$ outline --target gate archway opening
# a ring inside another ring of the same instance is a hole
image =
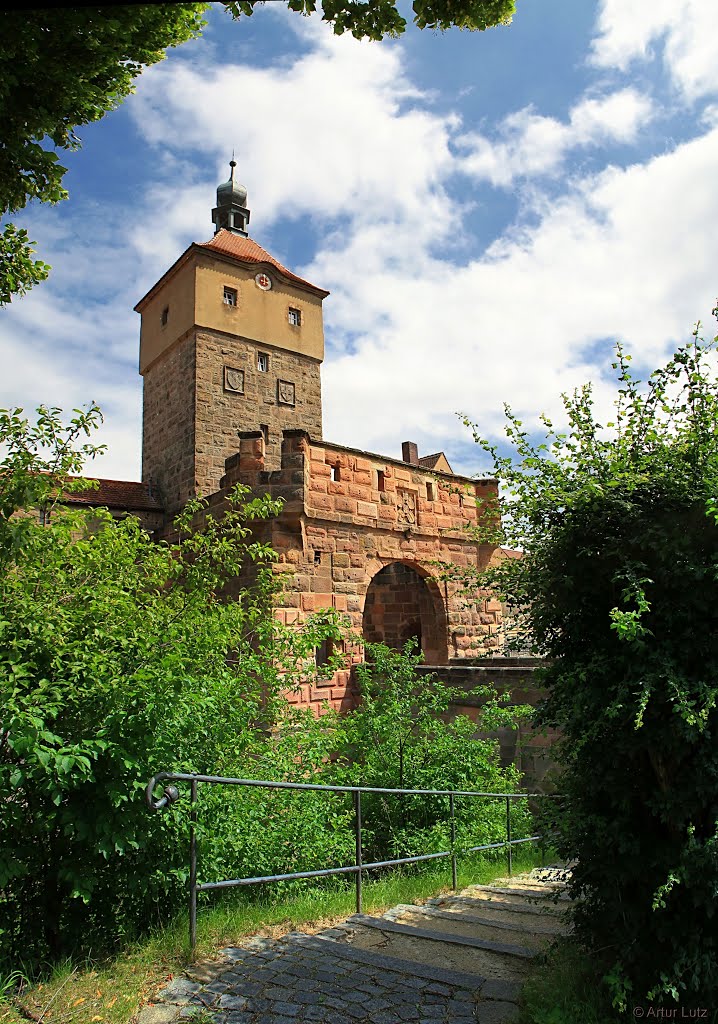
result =
[[[381,569],[371,580],[366,595],[362,625],[363,638],[370,643],[382,643],[395,650],[402,650],[408,639],[415,639],[427,665],[447,664],[448,660],[446,613],[440,593],[435,583],[427,580],[412,566],[395,561]]]

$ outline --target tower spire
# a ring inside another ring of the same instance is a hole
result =
[[[247,201],[247,191],[244,186],[235,181],[234,175],[236,164],[233,151],[230,163],[230,179],[217,187],[217,205],[212,212],[212,220],[215,225],[215,234],[223,228],[235,233],[246,237],[248,233],[246,228],[250,218],[250,212],[246,205]]]

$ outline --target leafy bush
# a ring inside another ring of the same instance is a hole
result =
[[[461,716],[450,722],[445,721],[453,691],[434,675],[419,677],[415,670],[422,658],[412,653],[412,641],[400,653],[380,644],[366,644],[367,662],[356,667],[361,693],[360,706],[336,722],[338,756],[332,772],[341,783],[381,788],[463,790],[490,792],[517,792],[520,774],[514,766],[501,768],[497,742],[476,736],[477,730],[488,733],[500,727],[512,727],[529,709],[504,706],[506,701],[487,686],[480,724]],[[448,797],[421,797],[368,794],[363,798],[366,846],[365,859],[377,860],[448,849],[450,834]],[[461,797],[455,799],[457,843],[461,848],[499,841],[505,837],[505,802]],[[527,834],[528,817],[522,802],[512,801],[512,826],[517,836]]]
[[[540,719],[563,732],[559,749],[569,813],[558,823],[560,853],[578,861],[573,878],[578,933],[590,949],[602,949],[610,967],[607,976],[617,1007],[640,1001],[709,1005],[718,999],[718,931],[715,914],[718,885],[718,548],[718,387],[714,373],[716,344],[703,344],[696,331],[693,342],[682,348],[644,384],[635,379],[620,348],[616,364],[619,390],[614,421],[604,427],[595,420],[590,386],[564,400],[570,430],[560,434],[547,419],[548,441],[535,445],[517,419],[509,414],[508,434],[517,457],[502,457],[488,444],[509,500],[504,504],[506,541],[525,548],[523,560],[501,564],[484,582],[496,586],[524,616],[526,631],[536,650],[550,658],[543,680],[550,691]]]
[[[0,724],[0,959],[32,964],[79,949],[103,948],[140,926],[168,918],[185,896],[187,815],[183,807],[152,817],[144,805],[143,790],[149,776],[160,769],[236,774],[263,743],[281,705],[280,691],[288,686],[323,633],[312,628],[291,634],[271,616],[271,550],[251,540],[250,522],[274,514],[279,506],[268,499],[248,500],[240,487],[233,492],[221,520],[205,516],[203,530],[194,529],[203,504],[194,501],[177,520],[179,538],[174,544],[155,544],[131,516],[116,523],[105,511],[73,512],[61,503],[61,493],[79,486],[66,475],[80,466],[75,440],[92,429],[98,412],[81,413],[64,429],[55,410],[43,410],[33,428],[16,412],[0,416],[0,438],[7,452],[0,473],[0,697],[3,709]],[[225,589],[248,561],[253,564],[255,583],[235,600],[223,600]]]

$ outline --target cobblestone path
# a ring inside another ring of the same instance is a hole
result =
[[[459,894],[435,898],[420,906],[399,905],[380,917],[354,915],[341,924],[314,935],[290,933],[279,939],[251,938],[244,945],[220,951],[225,960],[188,969],[185,975],[172,980],[153,1004],[141,1009],[137,1024],[163,1024],[195,1018],[215,1024],[290,1024],[297,1021],[318,1024],[508,1024],[516,1018],[521,985],[535,954],[555,936],[566,931],[565,872],[559,868],[540,869],[488,886],[470,886]]]

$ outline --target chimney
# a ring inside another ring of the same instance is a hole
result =
[[[417,467],[419,463],[418,448],[416,443],[409,441],[402,442],[402,460],[406,463]]]

